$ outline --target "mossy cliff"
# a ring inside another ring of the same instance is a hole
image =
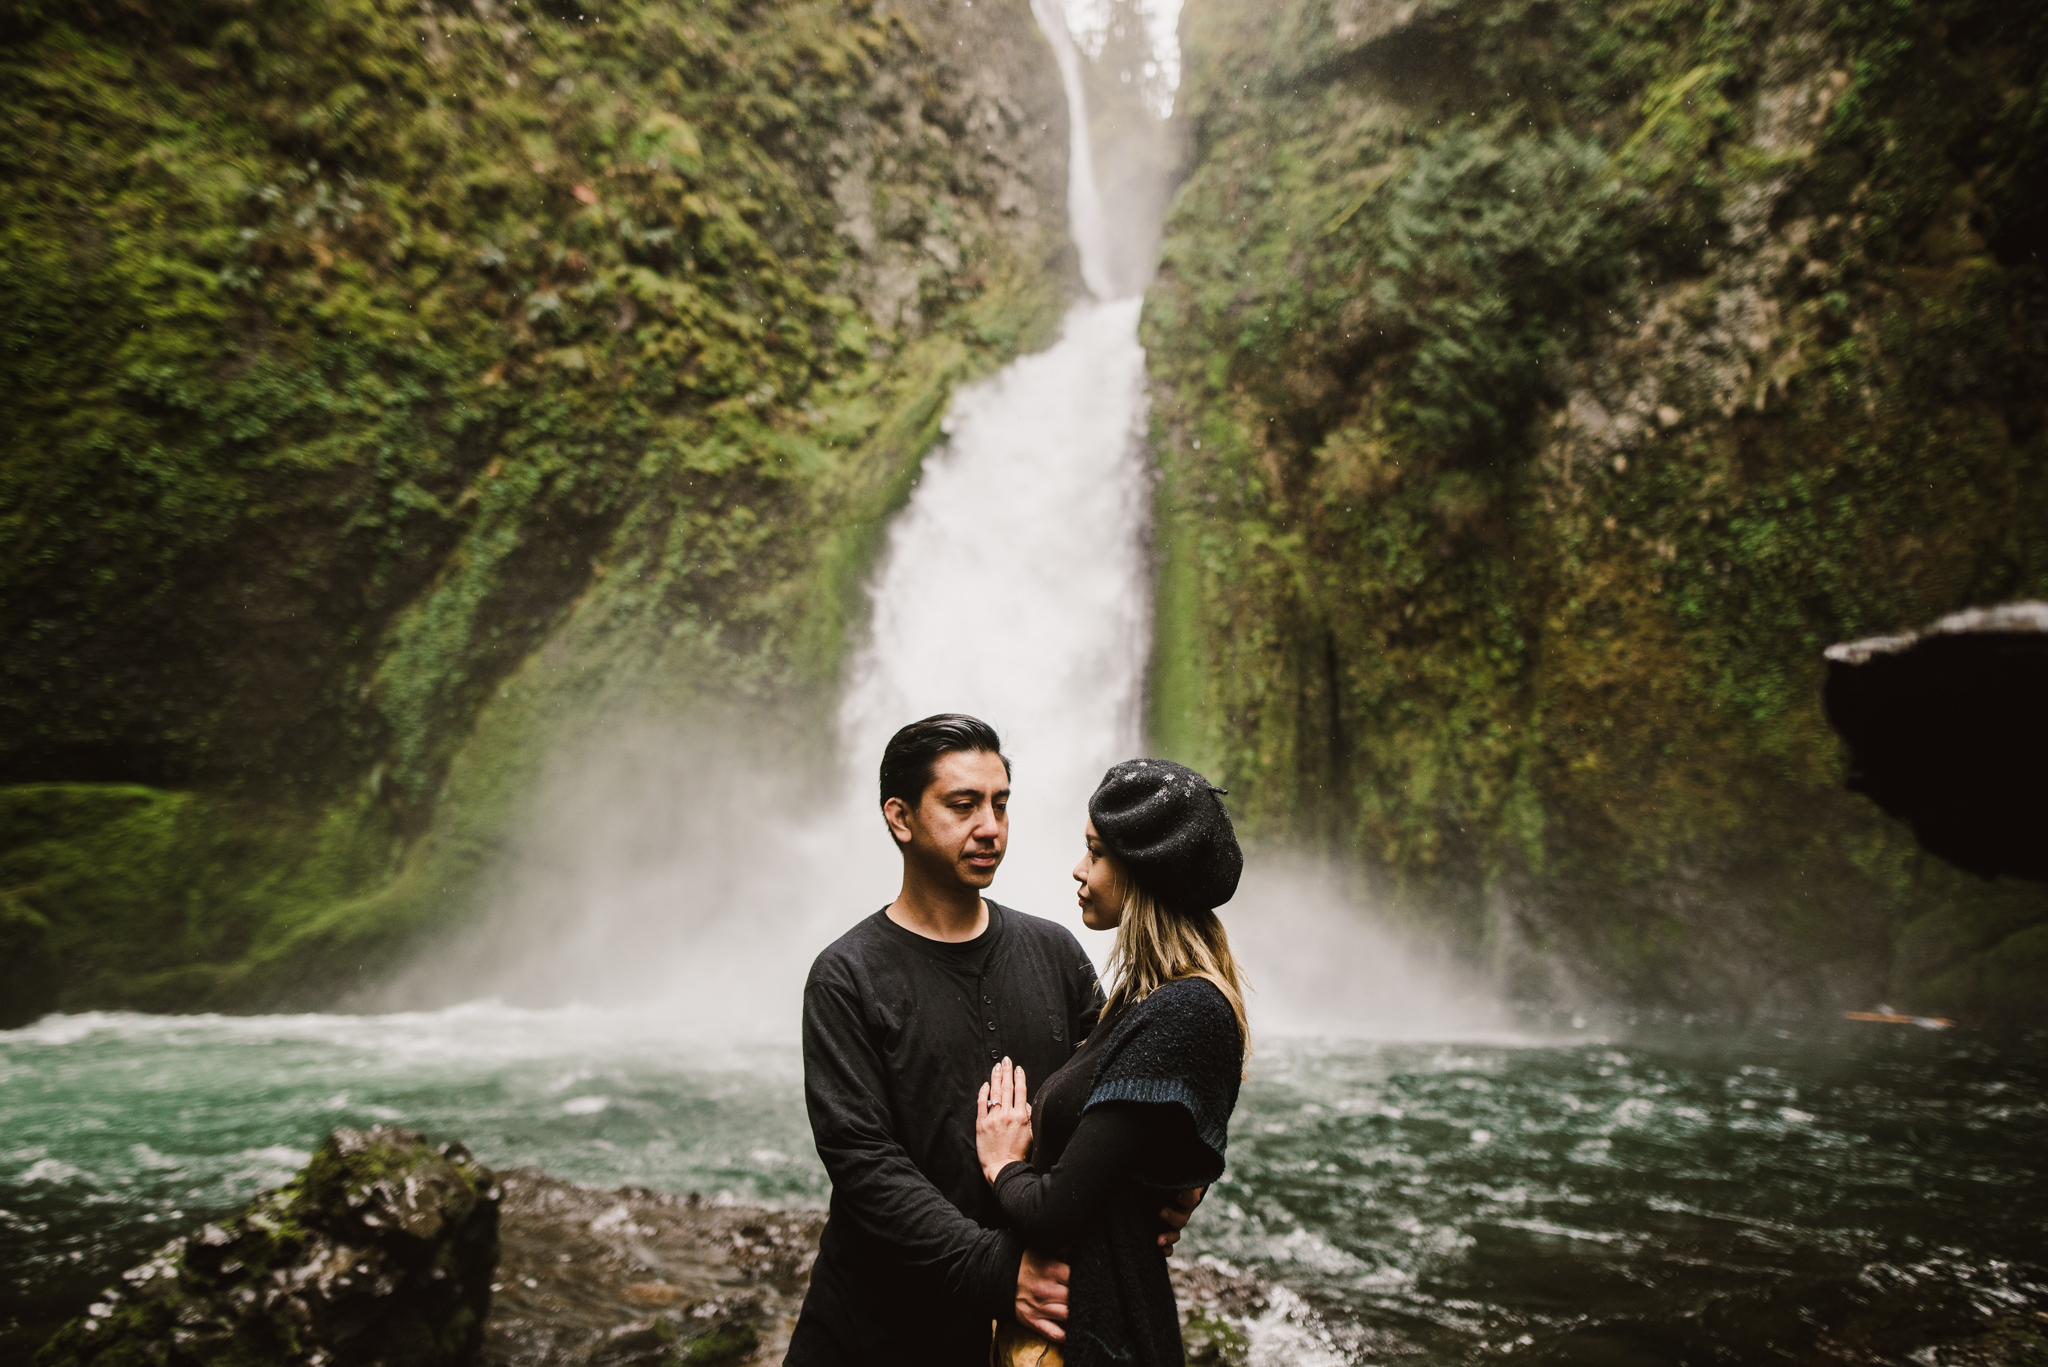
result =
[[[1161,573],[1151,726],[1160,745],[1220,776],[1249,833],[1354,859],[1377,895],[1501,970],[1515,987],[1701,1008],[1810,1008],[1884,1000],[1924,1010],[2021,1015],[2048,989],[2048,888],[1973,879],[1918,851],[1909,833],[1843,789],[1843,751],[1821,715],[1824,646],[1977,604],[2048,595],[2048,278],[2048,11],[1969,0],[1762,4],[1728,0],[1285,0],[1276,7],[1187,0],[1181,104],[1191,151],[1143,324],[1154,382]]]
[[[54,1006],[233,1007],[328,1000],[451,918],[556,730],[627,708],[733,709],[820,737],[864,567],[932,440],[953,384],[1047,340],[1075,283],[1064,208],[1064,105],[1053,60],[1023,3],[606,0],[575,5],[379,0],[223,0],[75,5],[0,3],[0,395],[0,1010],[12,1022]]]

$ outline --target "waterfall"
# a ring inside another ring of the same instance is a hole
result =
[[[940,711],[972,712],[996,726],[1014,763],[1010,851],[989,894],[1008,905],[1081,928],[1068,872],[1080,856],[1086,800],[1105,767],[1140,750],[1142,674],[1150,645],[1144,355],[1137,341],[1139,298],[1111,298],[1113,238],[1094,184],[1079,55],[1054,0],[1036,0],[1034,11],[1058,58],[1073,124],[1069,223],[1092,296],[1071,308],[1057,343],[957,392],[907,505],[893,523],[870,585],[870,627],[849,669],[837,719],[843,780],[815,795],[760,747],[688,729],[610,727],[601,750],[564,756],[546,781],[495,910],[481,931],[415,968],[379,1005],[494,995],[525,1004],[646,1002],[715,1025],[720,1034],[785,1033],[795,1024],[801,979],[817,950],[896,894],[901,866],[879,811],[876,770],[887,738],[903,724]],[[1082,933],[1099,960],[1108,937]]]
[[[673,728],[608,727],[603,751],[565,755],[542,790],[496,909],[478,932],[423,962],[376,1005],[498,997],[525,1005],[645,1003],[704,1038],[787,1037],[795,1029],[802,979],[817,951],[896,894],[901,866],[879,811],[876,772],[885,742],[900,725],[939,711],[971,712],[996,726],[1014,763],[1010,848],[989,895],[1009,906],[1066,923],[1100,964],[1111,938],[1081,928],[1069,873],[1081,853],[1086,800],[1107,765],[1143,752],[1142,677],[1150,646],[1145,360],[1136,330],[1157,224],[1129,206],[1163,203],[1163,196],[1121,194],[1111,215],[1096,184],[1080,56],[1056,0],[1034,0],[1034,12],[1058,58],[1071,116],[1069,224],[1092,296],[1073,305],[1057,343],[957,392],[907,505],[893,522],[870,584],[870,626],[849,670],[837,717],[841,779],[821,786],[752,738]],[[1426,1031],[1469,1020],[1464,993],[1364,912],[1344,871],[1255,858],[1227,918],[1234,945],[1254,977],[1262,1029]],[[1119,144],[1125,192],[1146,159]]]
[[[1112,282],[1110,231],[1094,169],[1094,151],[1089,133],[1090,121],[1086,105],[1080,55],[1058,0],[1032,0],[1032,14],[1054,51],[1066,98],[1069,120],[1068,204],[1070,233],[1079,254],[1084,282],[1098,300],[1108,301],[1118,295]]]
[[[1138,751],[1142,672],[1149,640],[1149,601],[1143,542],[1146,485],[1142,463],[1143,355],[1136,341],[1137,299],[1077,306],[1052,349],[1017,361],[989,381],[961,391],[946,422],[947,442],[929,456],[913,499],[894,525],[874,588],[871,638],[852,676],[841,714],[844,750],[855,770],[849,804],[880,840],[873,768],[890,733],[905,722],[939,711],[971,712],[996,725],[1014,762],[1010,851],[990,895],[1042,915],[1073,906],[1067,871],[1079,857],[1086,799],[1106,766]]]

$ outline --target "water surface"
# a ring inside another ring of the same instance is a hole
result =
[[[1231,1168],[1190,1231],[1192,1250],[1262,1274],[1288,1293],[1259,1341],[1266,1361],[1459,1363],[1503,1357],[1569,1363],[1900,1362],[2006,1314],[2047,1310],[2048,1042],[1829,1024],[1770,1029],[1673,1026],[1506,1034],[1454,1042],[1263,1039],[1232,1131]],[[808,1139],[795,1049],[783,1042],[715,1045],[657,1016],[479,1007],[380,1017],[58,1017],[0,1036],[0,1313],[26,1329],[77,1309],[141,1252],[285,1178],[331,1127],[391,1122],[463,1141],[494,1165],[531,1164],[586,1184],[634,1184],[785,1204],[821,1205],[827,1188]]]

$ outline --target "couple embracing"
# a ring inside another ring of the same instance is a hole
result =
[[[1184,1358],[1166,1257],[1206,1187],[1219,1176],[1248,1043],[1241,980],[1215,909],[1234,893],[1243,862],[1218,790],[1195,772],[1163,760],[1133,760],[1111,767],[1087,805],[1084,852],[1074,872],[1085,925],[1116,934],[1106,998],[1087,956],[1067,929],[982,898],[1005,853],[1010,772],[995,731],[976,718],[946,713],[905,727],[888,743],[880,769],[882,812],[904,861],[899,897],[819,955],[805,989],[803,1027],[806,1097],[814,1137],[833,1186],[829,1218],[785,1367],[1182,1367]]]

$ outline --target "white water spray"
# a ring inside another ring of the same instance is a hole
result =
[[[958,392],[908,505],[894,523],[871,585],[871,631],[850,672],[838,719],[844,777],[821,792],[748,738],[671,727],[611,728],[598,748],[560,756],[486,930],[418,967],[383,1004],[494,995],[523,1004],[649,1005],[704,1037],[789,1036],[795,1030],[802,979],[814,954],[897,892],[900,862],[878,811],[875,769],[886,740],[901,725],[938,711],[970,712],[996,725],[1015,764],[1009,851],[990,896],[1073,927],[1099,964],[1111,939],[1081,929],[1068,872],[1078,857],[1087,798],[1107,765],[1142,752],[1142,678],[1150,644],[1144,354],[1137,340],[1140,298],[1112,298],[1116,256],[1157,225],[1109,222],[1094,180],[1081,61],[1056,0],[1034,0],[1034,11],[1059,61],[1071,117],[1070,226],[1093,298],[1075,305],[1056,344]],[[1226,918],[1255,986],[1262,1029],[1410,1034],[1457,1028],[1470,1017],[1450,984],[1364,917],[1337,877],[1265,861],[1252,867]]]

